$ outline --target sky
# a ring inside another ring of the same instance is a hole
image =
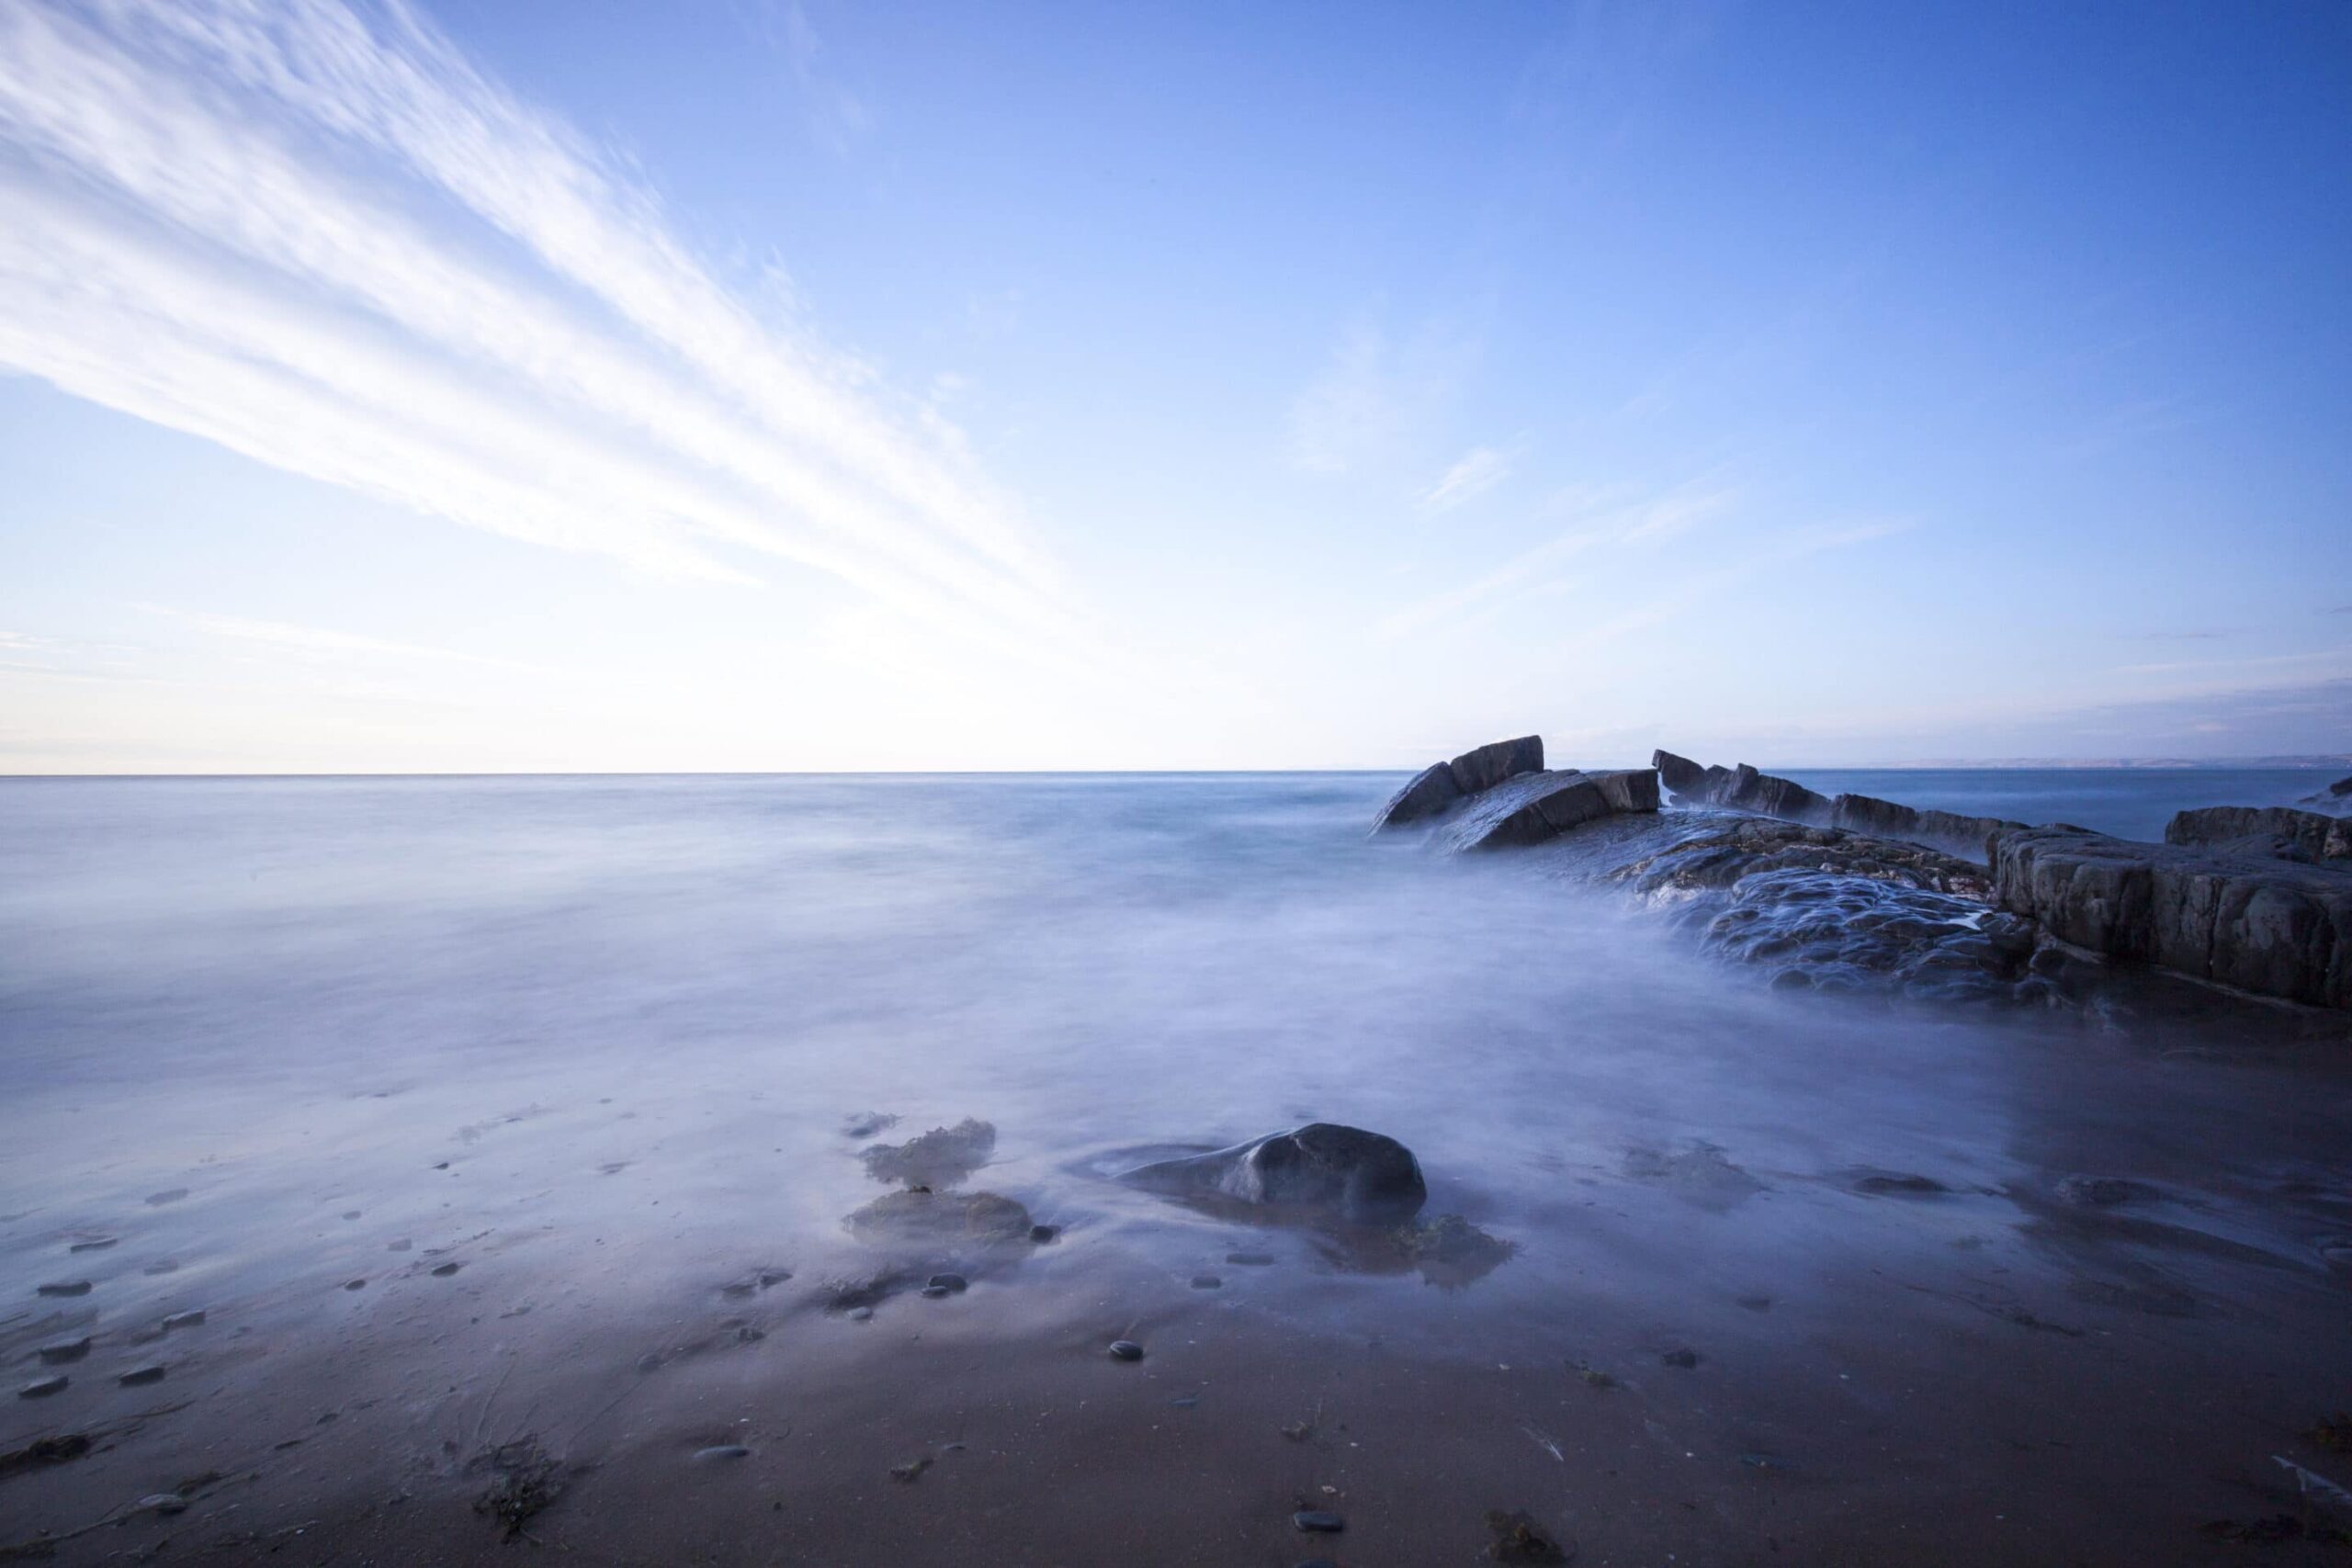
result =
[[[940,5],[820,0],[0,0],[0,773],[1408,768],[1498,736],[1540,730],[1556,765],[1632,765],[1656,748],[1770,767],[2029,758],[2233,757],[2352,750],[2352,8],[2331,2],[2039,4]]]

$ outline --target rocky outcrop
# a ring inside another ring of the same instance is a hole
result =
[[[1521,774],[1541,772],[1544,764],[1541,736],[1528,736],[1485,745],[1421,771],[1390,799],[1375,818],[1374,829],[1408,824],[1441,816],[1460,801]]]
[[[1170,1195],[1203,1197],[1335,1216],[1353,1224],[1391,1225],[1411,1219],[1426,1202],[1427,1188],[1418,1160],[1407,1146],[1385,1135],[1339,1124],[1317,1122],[1208,1153],[1150,1163],[1121,1174],[1121,1181]]]
[[[1511,778],[1476,795],[1446,826],[1447,843],[1455,850],[1477,850],[1538,844],[1591,821],[1619,813],[1655,812],[1658,807],[1657,775],[1650,769],[1592,773],[1566,771],[1529,773]]]
[[[1909,840],[1982,861],[1986,854],[1985,842],[1991,832],[2025,826],[2017,822],[1914,808],[1867,795],[1846,794],[1828,798],[1790,779],[1762,773],[1746,763],[1731,770],[1701,764],[1661,750],[1654,753],[1653,762],[1667,788],[1679,802],[1742,811],[1811,826],[1833,827],[1872,837]]]
[[[2352,1008],[2352,870],[2198,845],[2149,845],[2063,826],[1996,834],[1991,845],[1995,896],[2003,908],[2036,919],[2053,936],[2107,957],[2150,964],[2263,995],[2328,1008]]]
[[[2240,852],[2302,862],[2352,861],[2352,819],[2288,807],[2219,807],[2178,812],[2165,827],[2165,842],[2172,845],[2227,847]]]

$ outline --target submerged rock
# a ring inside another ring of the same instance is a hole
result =
[[[1250,1204],[1328,1212],[1356,1224],[1390,1224],[1412,1218],[1427,1200],[1426,1185],[1417,1159],[1405,1145],[1385,1135],[1339,1124],[1317,1122],[1208,1153],[1152,1163],[1121,1174],[1121,1181],[1170,1195],[1218,1197]]]
[[[952,1187],[966,1179],[988,1162],[995,1147],[996,1130],[990,1123],[968,1118],[953,1128],[936,1127],[901,1145],[876,1145],[863,1151],[860,1156],[869,1175],[877,1180],[901,1183],[909,1187]]]
[[[1544,769],[1544,750],[1540,736],[1528,736],[1488,744],[1423,770],[1393,796],[1375,818],[1374,829],[1403,825],[1440,815],[1464,797],[1487,790],[1510,778]]]
[[[1469,802],[1448,826],[1447,843],[1458,852],[1537,844],[1593,821],[1620,813],[1655,812],[1658,807],[1657,774],[1645,769],[1605,772],[1540,772],[1520,775],[1488,790]]]
[[[1015,1201],[989,1192],[960,1193],[911,1189],[887,1194],[852,1213],[843,1223],[860,1240],[942,1246],[962,1243],[1010,1243],[1027,1240],[1033,1223],[1028,1211]]]

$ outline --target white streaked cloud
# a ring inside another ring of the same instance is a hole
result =
[[[903,611],[1054,636],[1075,632],[1056,568],[937,411],[899,394],[797,318],[766,321],[736,298],[673,237],[652,196],[562,125],[491,83],[401,0],[347,6],[334,0],[98,0],[85,7],[18,0],[0,7],[0,363],[112,408],[209,439],[266,464],[538,545],[603,554],[654,572],[750,580],[764,556],[828,574]]]
[[[1452,510],[1488,491],[1509,476],[1510,466],[1508,457],[1498,449],[1481,446],[1471,449],[1447,469],[1438,481],[1419,496],[1417,504],[1423,513],[1435,513]]]

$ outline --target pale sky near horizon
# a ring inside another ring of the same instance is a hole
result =
[[[1541,730],[1557,764],[1630,764],[1656,747],[1769,767],[2030,757],[2226,757],[2352,751],[2352,17],[2341,4],[951,6],[807,0],[349,5],[341,0],[0,0],[0,773],[1408,767],[1499,735]]]

